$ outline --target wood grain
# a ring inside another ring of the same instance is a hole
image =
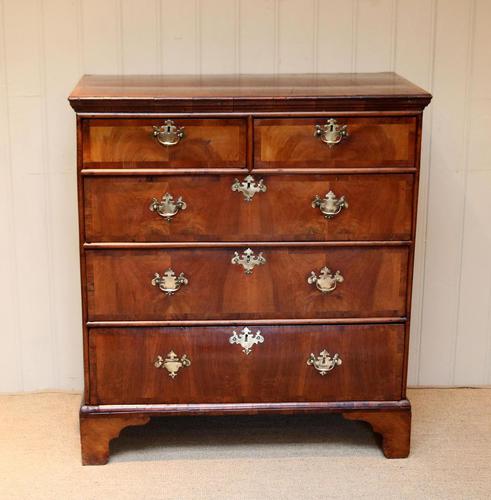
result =
[[[314,402],[318,401],[397,400],[401,398],[402,363],[404,347],[404,325],[318,326],[266,326],[253,328],[253,334],[259,329],[264,337],[264,343],[253,346],[249,356],[244,353],[241,346],[230,344],[229,339],[235,329],[239,335],[241,329],[230,327],[214,327],[143,329],[90,329],[91,389],[90,404],[136,404],[149,403],[190,404],[199,403]],[[341,357],[342,363],[324,376],[306,363],[311,353],[318,355],[324,349]],[[155,367],[154,362],[158,355],[165,357],[172,349],[179,357],[186,353],[192,365],[180,369],[173,380],[165,369]]]
[[[279,74],[275,75],[269,74],[247,75],[242,74],[192,75],[89,75],[83,76],[68,98],[74,105],[78,99],[106,99],[106,105],[111,106],[110,99],[120,97],[128,99],[167,99],[171,97],[181,99],[214,96],[218,98],[241,96],[246,97],[256,97],[283,98],[297,96],[311,96],[342,97],[347,103],[355,98],[364,98],[388,96],[409,98],[414,97],[429,98],[430,94],[397,74],[390,72],[370,73]]]
[[[408,425],[403,422],[396,427],[398,418],[395,413],[410,413],[410,402],[404,399],[399,401],[355,401],[256,403],[224,403],[174,404],[90,405],[83,404],[80,410],[82,457],[84,465],[99,465],[107,463],[109,452],[109,442],[117,436],[122,428],[132,425],[145,425],[150,417],[192,415],[238,415],[279,414],[324,413],[342,413],[346,419],[352,414],[352,420],[376,420],[371,416],[377,412],[382,412],[383,425],[377,425],[377,432],[385,431],[383,445],[387,458],[399,458],[392,450],[398,451],[400,455],[404,454],[404,443],[409,441]],[[398,428],[405,434],[399,438],[393,432],[389,434],[391,422],[393,429]]]
[[[187,76],[161,75],[122,76],[108,75],[85,75],[69,97],[70,104],[78,112],[135,112],[140,111],[153,112],[258,111],[301,111],[372,110],[381,111],[389,109],[410,110],[422,110],[431,98],[430,94],[394,73],[341,73],[337,74],[257,75],[191,75]]]
[[[205,415],[221,415],[232,414],[236,415],[279,414],[324,413],[343,413],[352,411],[379,410],[403,410],[407,411],[410,407],[410,402],[405,399],[393,401],[369,401],[307,402],[256,403],[222,403],[174,404],[141,404],[123,405],[119,404],[107,405],[93,405],[83,404],[80,411],[85,414],[91,414],[118,415],[130,413],[135,415],[160,416]]]
[[[80,429],[82,460],[82,465],[103,465],[107,463],[109,458],[109,444],[111,440],[118,437],[120,433],[125,427],[146,424],[151,419],[147,416],[143,415],[92,415],[80,412]]]
[[[245,176],[205,175],[197,182],[196,177],[188,175],[168,176],[123,177],[119,176],[89,177],[84,178],[85,200],[85,229],[87,242],[245,241],[276,241],[409,240],[411,235],[413,176],[409,174],[380,175],[255,175],[256,183],[262,178],[268,190],[264,193],[257,193],[250,202],[246,202],[242,193],[231,190],[237,176],[241,182]],[[169,222],[150,210],[149,206],[153,198],[160,200],[165,193],[171,193],[175,200],[181,196],[187,205],[186,210],[180,212]],[[331,219],[326,219],[318,208],[311,207],[315,194],[323,198],[330,189],[339,197],[345,196],[349,206]]]
[[[365,421],[370,424],[375,432],[381,434],[382,438],[382,446],[383,452],[386,458],[404,458],[408,457],[410,449],[411,419],[411,408],[394,411],[356,411],[343,413],[344,418],[352,420],[360,420]]]
[[[88,319],[92,321],[103,320],[161,320],[168,319],[187,320],[198,319],[322,318],[392,316],[405,316],[408,252],[408,247],[369,248],[349,248],[291,247],[263,249],[266,264],[256,267],[251,275],[246,275],[242,266],[231,264],[234,248],[167,249],[163,250],[86,250]],[[332,293],[324,294],[306,282],[312,270],[318,274],[325,265],[334,272],[339,269],[345,280]],[[151,284],[154,273],[161,274],[171,267],[177,275],[183,272],[190,282],[170,297]],[[245,248],[238,244],[236,249],[240,255]],[[257,256],[262,247],[254,247]]]
[[[338,125],[347,125],[349,136],[331,148],[314,135],[316,125],[324,125],[327,119],[318,118],[261,119],[255,120],[255,168],[272,168],[280,166],[284,168],[319,168],[348,167],[352,168],[373,167],[412,167],[416,158],[414,145],[416,130],[416,117],[336,117]]]
[[[87,168],[106,168],[163,167],[168,166],[174,168],[219,167],[246,168],[246,121],[239,119],[174,119],[176,126],[184,128],[184,136],[177,145],[167,147],[160,145],[153,135],[153,126],[163,125],[166,119],[171,117],[166,118],[113,120],[107,119],[98,119],[86,120],[83,125],[84,143],[83,165]]]

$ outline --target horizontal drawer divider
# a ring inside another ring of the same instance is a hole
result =
[[[202,242],[195,241],[189,242],[102,242],[84,243],[83,247],[88,250],[93,249],[154,249],[177,248],[215,248],[213,247],[225,248],[248,247],[248,246],[259,247],[276,247],[280,248],[285,247],[365,247],[388,246],[392,247],[403,246],[412,246],[412,240],[404,241],[305,241],[289,242],[279,241],[275,242],[267,241],[210,242],[206,241]]]
[[[252,169],[252,173],[259,174],[327,174],[333,175],[352,174],[382,174],[405,173],[415,173],[418,169],[414,167],[378,167],[370,168],[372,167],[362,168],[310,168],[301,168],[291,169],[285,168],[283,169],[279,168],[277,169],[273,168],[269,169],[265,168],[257,168]]]
[[[215,174],[240,175],[249,172],[257,174],[279,175],[304,174],[302,175],[315,174],[335,175],[352,174],[383,174],[406,173],[415,173],[419,170],[414,167],[379,167],[377,168],[305,168],[287,169],[289,168],[267,169],[227,168],[206,168],[188,169],[182,168],[178,169],[146,168],[107,168],[89,169],[85,168],[80,171],[83,176],[110,176],[114,175],[129,176],[154,176],[177,175],[181,176],[188,175],[217,175]]]
[[[103,414],[134,413],[140,411],[146,413],[167,415],[174,414],[197,414],[202,415],[206,414],[243,413],[248,413],[252,414],[272,412],[277,413],[314,412],[343,412],[353,410],[398,410],[411,408],[408,399],[398,401],[357,401],[335,402],[292,402],[270,403],[222,403],[208,404],[204,403],[190,404],[137,404],[115,405],[85,405],[81,407],[81,414]]]
[[[362,318],[358,318],[304,319],[278,319],[221,320],[184,320],[140,321],[89,321],[85,324],[90,328],[105,327],[151,327],[174,326],[208,326],[228,325],[232,327],[236,326],[251,325],[268,325],[273,326],[278,325],[341,324],[374,324],[397,323],[403,323],[407,321],[407,317],[370,317]]]
[[[218,174],[241,175],[248,172],[248,170],[245,166],[244,168],[195,168],[197,169],[189,168],[174,169],[166,168],[165,169],[159,168],[152,169],[150,168],[143,168],[139,169],[131,168],[111,168],[89,169],[82,169],[81,174],[85,176],[102,176],[106,175],[139,176],[175,175],[196,175],[207,174],[214,175]]]

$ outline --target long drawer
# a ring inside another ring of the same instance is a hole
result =
[[[254,160],[255,168],[324,168],[411,167],[415,166],[416,150],[416,133],[417,125],[415,117],[345,117],[339,116],[328,121],[324,118],[293,118],[281,119],[277,118],[259,119],[255,121],[254,136]]]
[[[404,338],[404,326],[399,324],[389,325],[329,326],[264,326],[252,328],[250,332],[238,327],[213,327],[138,329],[92,329],[89,333],[90,367],[90,404],[195,403],[295,402],[370,400],[399,400],[401,396]]]
[[[90,242],[119,241],[123,242],[168,241],[244,241],[291,240],[295,241],[324,240],[408,240],[411,236],[413,192],[413,174],[366,174],[362,175],[255,175],[250,183],[234,176],[203,175],[198,178],[189,175],[169,176],[106,176],[84,177],[85,205],[85,239]]]
[[[165,135],[167,118],[137,118],[133,119],[88,119],[83,122],[83,167],[88,168],[211,168],[244,168],[246,164],[246,122],[242,119],[176,119],[171,121],[169,134]]]
[[[88,317],[90,321],[131,320],[185,320],[285,318],[402,317],[406,314],[405,305],[409,246],[362,247],[288,246],[275,247],[269,246],[248,248],[238,247],[141,249],[87,250],[86,258]]]

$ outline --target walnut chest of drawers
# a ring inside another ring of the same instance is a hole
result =
[[[178,77],[146,76],[85,76],[68,99],[77,114],[79,211],[84,343],[85,391],[80,416],[83,463],[99,465],[108,461],[109,443],[124,427],[146,423],[154,415],[338,412],[351,419],[368,421],[382,437],[386,457],[405,457],[409,453],[411,409],[405,393],[422,115],[432,96],[393,73],[373,74]]]

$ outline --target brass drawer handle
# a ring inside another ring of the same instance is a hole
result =
[[[328,145],[330,148],[339,143],[346,137],[348,137],[347,125],[338,125],[337,120],[333,118],[329,118],[324,126],[316,125],[315,127],[314,136],[319,137],[321,141]]]
[[[232,191],[237,192],[237,191],[242,193],[244,197],[245,201],[250,202],[256,193],[262,192],[266,192],[267,188],[262,179],[256,184],[254,177],[250,175],[245,177],[244,181],[240,182],[236,177],[235,181],[231,187]]]
[[[191,361],[185,353],[179,358],[172,349],[166,356],[165,359],[160,355],[158,355],[153,365],[157,368],[162,368],[167,370],[170,377],[174,379],[181,367],[188,367],[191,365]]]
[[[231,260],[232,264],[242,265],[245,271],[245,274],[252,274],[254,267],[258,265],[262,265],[266,263],[266,259],[261,252],[256,256],[251,248],[247,248],[240,256],[236,251]]]
[[[307,366],[312,366],[321,374],[319,375],[325,376],[329,371],[333,370],[336,366],[340,366],[342,364],[342,360],[337,353],[331,357],[330,353],[325,349],[321,351],[319,356],[315,356],[312,352],[307,361]]]
[[[187,285],[189,281],[182,272],[177,277],[173,270],[169,268],[164,272],[161,277],[159,273],[155,273],[154,277],[150,283],[154,286],[158,286],[159,289],[167,295],[172,295],[180,289],[182,285]]]
[[[247,355],[249,355],[253,346],[264,342],[264,338],[261,334],[261,330],[257,330],[256,334],[252,335],[252,331],[246,327],[241,330],[242,333],[238,334],[234,330],[232,335],[229,339],[230,344],[237,344],[244,348],[241,350]]]
[[[173,197],[170,193],[166,193],[162,197],[160,202],[157,198],[153,198],[151,203],[149,207],[150,211],[157,212],[159,216],[165,218],[169,223],[176,214],[181,210],[185,210],[187,206],[186,202],[179,196],[175,202]]]
[[[321,198],[316,194],[311,204],[313,208],[319,208],[320,212],[323,214],[326,219],[330,219],[340,213],[343,208],[348,208],[348,204],[344,196],[337,198],[333,191],[329,191],[324,198]]]
[[[319,290],[323,293],[329,293],[335,290],[338,283],[342,283],[344,281],[344,277],[340,273],[340,271],[336,271],[334,275],[328,267],[323,267],[318,277],[313,270],[307,280],[308,284],[315,284],[318,290]]]
[[[177,127],[173,120],[167,119],[163,126],[153,126],[153,135],[162,146],[168,147],[177,145],[184,136],[184,127]]]

